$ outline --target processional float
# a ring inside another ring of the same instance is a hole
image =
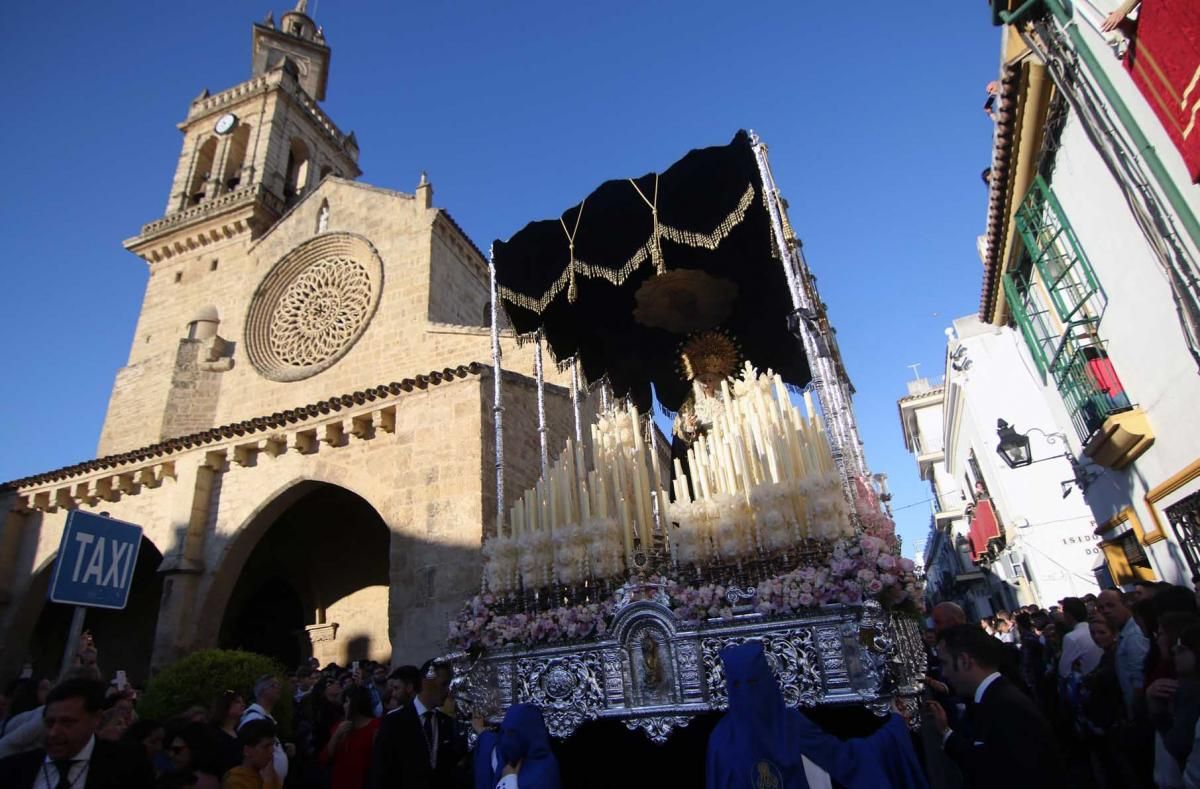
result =
[[[485,539],[482,589],[449,627],[459,712],[498,720],[512,703],[538,704],[553,736],[567,737],[588,720],[616,719],[660,742],[697,715],[726,708],[728,699],[719,653],[725,646],[760,639],[789,706],[865,705],[882,716],[893,706],[914,713],[926,664],[918,627],[919,583],[867,478],[844,375],[837,370],[832,342],[761,141],[741,131],[729,145],[695,150],[661,173],[607,182],[556,220],[533,222],[491,252],[497,518]],[[519,339],[534,342],[542,476],[512,504],[505,501],[502,382],[499,339],[502,314]],[[553,462],[547,444],[542,357],[543,342],[570,377],[576,430]],[[670,448],[651,417],[655,402],[676,415]],[[595,419],[583,417],[584,387],[599,393]]]

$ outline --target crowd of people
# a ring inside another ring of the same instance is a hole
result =
[[[94,647],[86,642],[74,664],[55,685],[26,675],[9,683],[0,699],[0,787],[19,789],[104,789],[280,789],[362,789],[366,787],[445,787],[467,785],[473,771],[465,731],[450,714],[450,668],[430,662],[421,668],[409,665],[392,670],[375,662],[354,663],[350,668],[307,662],[289,676],[264,676],[244,692],[233,688],[217,694],[208,707],[194,706],[163,722],[138,716],[137,691],[118,680],[103,683]],[[285,692],[293,693],[293,721],[287,732],[282,732],[274,715]],[[518,763],[527,756],[529,748],[515,748],[509,753]]]
[[[1114,589],[1081,598],[1067,598],[1045,611],[1033,605],[970,624],[960,606],[947,601],[932,608],[926,638],[929,659],[928,698],[916,750],[897,717],[873,735],[845,741],[825,734],[798,711],[785,708],[759,644],[722,654],[729,680],[730,710],[708,739],[708,786],[735,787],[751,767],[768,786],[813,786],[821,774],[845,786],[1001,787],[1013,785],[1099,789],[1200,787],[1200,607],[1191,588],[1147,581],[1127,593]],[[162,722],[138,716],[136,691],[120,676],[104,684],[94,646],[85,641],[74,664],[55,684],[27,674],[7,685],[0,699],[0,787],[20,789],[184,789],[363,789],[367,787],[449,787],[559,789],[558,767],[540,710],[527,704],[511,707],[497,732],[476,717],[473,734],[455,716],[450,667],[433,662],[396,668],[369,661],[345,667],[306,662],[289,676],[262,676],[250,688],[223,690],[206,706],[191,707]],[[285,693],[292,694],[291,724],[282,730],[275,717]]]
[[[1046,610],[1033,605],[968,624],[963,609],[950,601],[934,606],[926,639],[931,667],[926,681],[929,689],[923,753],[932,786],[1006,787],[1016,775],[1023,785],[1104,789],[1153,787],[1168,789],[1200,787],[1200,607],[1192,589],[1163,582],[1141,581],[1128,593],[1113,588],[1079,598],[1068,597]]]

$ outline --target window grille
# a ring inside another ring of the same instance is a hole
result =
[[[1167,519],[1171,525],[1193,577],[1200,575],[1200,492],[1196,492],[1165,508]]]
[[[1014,320],[1026,343],[1044,382],[1053,382],[1062,397],[1081,442],[1086,443],[1110,415],[1132,407],[1097,331],[1106,301],[1099,282],[1058,201],[1042,177],[1038,176],[1015,214],[1015,224],[1024,246],[1020,265],[1003,276],[1004,297]]]

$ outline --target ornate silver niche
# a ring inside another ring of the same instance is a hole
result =
[[[528,648],[508,647],[489,651],[474,662],[463,652],[445,657],[455,668],[454,690],[461,715],[477,713],[496,723],[512,703],[535,703],[542,709],[551,735],[569,738],[586,720],[619,719],[631,730],[639,729],[658,744],[699,714],[726,709],[729,701],[719,652],[726,646],[760,639],[788,706],[794,707],[857,704],[885,716],[893,705],[907,712],[914,709],[925,671],[925,655],[917,621],[890,615],[872,600],[862,605],[825,607],[800,616],[769,620],[745,607],[731,618],[706,622],[696,627],[681,627],[670,609],[649,588],[626,594],[605,637],[573,644]]]

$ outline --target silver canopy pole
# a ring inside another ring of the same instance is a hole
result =
[[[489,274],[490,286],[492,355],[494,371],[494,403],[493,407],[495,439],[496,509],[495,531],[497,536],[501,535],[504,521],[505,507],[503,423],[501,349],[499,334],[499,302],[497,294],[496,273],[493,255],[489,250]]]
[[[582,423],[579,399],[580,382],[579,373],[578,355],[572,359],[571,370],[571,395],[575,429],[576,443],[582,446],[583,438]]]
[[[535,353],[534,357],[537,394],[537,411],[542,475],[545,477],[548,471],[548,457],[547,434],[544,391],[544,374],[543,363],[542,334],[539,329],[535,338]]]
[[[865,474],[865,466],[848,390],[833,361],[832,338],[818,336],[823,333],[817,322],[818,312],[810,293],[806,264],[801,253],[790,243],[786,232],[780,196],[767,159],[766,147],[757,136],[752,134],[752,142],[776,243],[783,265],[796,315],[797,328],[812,376],[811,386],[820,401],[823,421],[830,441],[833,457],[848,487],[850,478]]]

